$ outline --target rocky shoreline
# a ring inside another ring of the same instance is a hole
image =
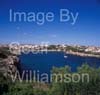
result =
[[[65,52],[63,53],[74,55],[84,57],[91,57],[100,58],[100,55],[92,54],[83,52],[79,52],[69,51],[57,50],[49,50],[45,52]]]
[[[70,50],[70,51],[59,50],[55,50],[51,49],[53,50],[48,50],[45,52],[65,52],[63,53],[74,55],[84,57],[91,57],[100,58],[100,55],[92,54],[84,52],[75,52]]]
[[[20,66],[20,61],[18,57],[13,55],[10,55],[5,58],[0,58],[0,73],[2,73],[6,78],[10,77],[8,78],[13,78],[17,71],[21,69],[19,68]]]
[[[64,52],[67,54],[78,55],[76,56],[87,57],[93,57],[100,58],[100,55],[90,54],[83,53],[79,52],[68,51]]]

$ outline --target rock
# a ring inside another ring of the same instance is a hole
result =
[[[17,70],[18,72],[19,67],[18,69],[20,63],[18,62],[20,62],[18,57],[16,56],[9,55],[8,57],[4,59],[3,57],[0,61],[0,73],[2,73],[6,78],[8,77],[12,78],[15,74]]]

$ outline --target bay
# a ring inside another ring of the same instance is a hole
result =
[[[66,54],[67,57],[63,57],[65,56],[65,53],[63,52],[49,52],[46,54],[47,53],[40,54],[42,53],[34,54],[31,53],[27,54],[21,54],[19,57],[21,61],[21,66],[22,70],[38,70],[42,73],[47,73],[49,74],[52,69],[52,67],[63,67],[67,65],[71,67],[71,71],[74,72],[78,69],[76,68],[83,65],[81,64],[87,64],[91,66],[91,67],[98,68],[100,65],[100,60],[99,58],[91,57],[84,57],[68,54]]]

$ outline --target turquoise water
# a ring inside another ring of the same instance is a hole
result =
[[[100,60],[99,58],[87,57],[82,57],[73,55],[67,54],[67,58],[64,58],[64,55],[66,55],[62,52],[49,52],[46,54],[47,53],[41,54],[42,53],[38,54],[31,54],[33,53],[26,54],[22,54],[19,56],[21,61],[21,66],[23,70],[38,70],[42,73],[50,73],[51,70],[53,66],[58,67],[62,67],[66,65],[70,66],[72,71],[73,71],[73,72],[77,70],[77,67],[81,66],[82,64],[87,63],[91,66],[95,68],[98,68],[100,65]]]

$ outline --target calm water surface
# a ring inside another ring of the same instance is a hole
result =
[[[87,63],[91,66],[95,68],[98,68],[100,65],[100,60],[99,58],[87,57],[82,57],[73,55],[67,54],[67,58],[64,58],[64,55],[66,55],[62,52],[49,52],[46,54],[47,53],[41,54],[42,53],[34,54],[31,53],[27,54],[22,54],[19,56],[21,61],[21,66],[23,70],[38,70],[42,73],[50,73],[51,70],[53,66],[58,67],[62,67],[66,65],[70,66],[72,71],[73,71],[73,72],[77,70],[77,67],[81,66],[82,64]]]

